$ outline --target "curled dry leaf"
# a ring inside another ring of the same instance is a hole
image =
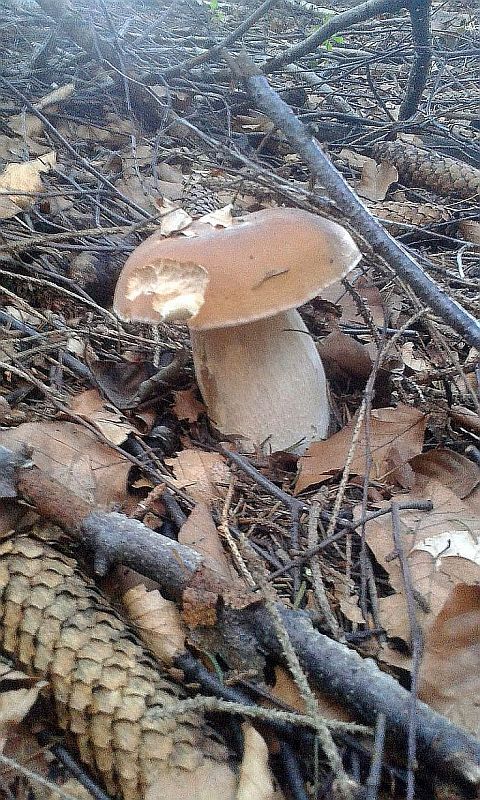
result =
[[[242,728],[244,739],[244,750],[242,762],[240,768],[239,779],[236,796],[236,800],[279,800],[283,799],[283,793],[274,787],[272,775],[268,763],[268,748],[263,738],[250,723],[243,723]]]
[[[174,603],[163,598],[158,590],[148,591],[144,585],[138,585],[126,592],[122,599],[123,604],[130,620],[134,623],[142,639],[162,663],[170,664],[174,658],[184,651],[185,645],[186,629],[182,621],[179,611]]]
[[[401,351],[402,359],[406,366],[416,372],[421,372],[430,369],[430,363],[427,359],[417,356],[414,351],[414,346],[412,342],[406,342],[403,346]]]
[[[414,457],[410,463],[416,475],[429,479],[434,479],[448,488],[455,494],[462,499],[468,496],[477,486],[480,482],[480,472],[477,465],[461,454],[447,448],[438,448]]]
[[[166,463],[172,468],[177,486],[185,491],[197,502],[210,503],[225,495],[230,476],[230,471],[223,457],[216,453],[209,453],[198,450],[190,449],[181,451],[175,458],[164,459]]]
[[[56,154],[52,151],[32,161],[8,164],[0,175],[0,192],[9,192],[0,197],[0,218],[7,219],[16,215],[22,210],[29,210],[35,202],[35,197],[29,195],[36,195],[42,191],[41,173],[49,172],[56,162]],[[14,193],[19,191],[21,194]]]
[[[71,399],[70,406],[73,412],[94,425],[106,439],[116,445],[121,445],[135,429],[114,407],[108,405],[102,398],[97,389],[85,390]]]
[[[370,477],[377,481],[392,481],[399,478],[399,471],[416,455],[420,453],[422,449],[427,417],[415,408],[400,404],[395,408],[376,409],[372,411],[368,429],[364,420],[350,469],[351,474],[365,475],[367,445],[372,460]],[[313,443],[299,462],[300,470],[296,486],[296,494],[312,485],[320,483],[343,469],[350,449],[356,418],[327,440]]]
[[[235,574],[231,569],[224,551],[217,528],[207,505],[201,501],[197,501],[187,520],[182,526],[178,535],[178,542],[191,547],[203,555],[213,560],[222,576],[231,582]]]
[[[367,381],[372,368],[372,360],[366,348],[355,339],[336,328],[317,344],[317,349],[319,353],[327,375],[329,379],[353,378],[362,381]]]
[[[121,502],[125,499],[127,479],[130,462],[119,454],[97,440],[95,435],[80,425],[68,422],[42,422],[40,423],[25,423],[13,429],[0,431],[0,444],[13,449],[19,444],[26,444],[33,450],[32,457],[34,464],[54,479],[86,501],[100,506],[107,507],[116,502]]]
[[[439,613],[426,632],[423,655],[419,675],[419,697],[456,724],[461,725],[475,735],[480,735],[480,585],[472,586],[461,583],[452,589]]]

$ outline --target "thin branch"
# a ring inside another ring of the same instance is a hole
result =
[[[366,0],[366,2],[358,5],[351,9],[335,15],[313,33],[297,44],[289,48],[282,54],[266,61],[262,66],[262,72],[268,74],[286,65],[297,61],[304,56],[312,52],[333,36],[349,27],[362,23],[375,16],[390,12],[394,14],[406,6],[406,0]]]
[[[345,224],[349,225],[366,244],[373,257],[378,257],[412,288],[416,295],[452,328],[461,335],[470,346],[480,349],[480,323],[435,283],[422,269],[413,257],[395,240],[388,233],[366,208],[322,150],[319,144],[311,135],[289,107],[270,86],[268,82],[248,56],[244,54],[239,59],[229,59],[238,77],[242,79],[257,108],[270,118],[278,129],[282,131],[294,149],[309,166],[313,176],[321,182],[325,191],[336,204],[343,215]]]
[[[160,74],[165,78],[172,78],[207,61],[213,60],[219,56],[224,48],[229,46],[239,39],[262,17],[273,7],[278,3],[278,0],[264,0],[264,2],[254,11],[236,28],[219,43],[205,52],[184,61],[178,64],[163,70]]]
[[[430,23],[431,0],[412,0],[408,7],[411,20],[414,54],[406,91],[399,110],[398,120],[408,119],[416,113],[429,75],[432,57],[432,49]]]

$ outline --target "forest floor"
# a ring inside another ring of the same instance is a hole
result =
[[[200,686],[196,710],[216,712],[216,723],[229,741],[228,714],[238,730],[239,704],[256,709],[269,753],[245,730],[239,797],[391,797],[472,796],[480,784],[479,710],[480,550],[480,377],[478,321],[480,305],[480,6],[475,0],[420,3],[380,0],[331,8],[297,0],[226,3],[217,0],[61,2],[57,0],[0,2],[0,341],[1,555],[8,568],[0,574],[3,651],[1,694],[3,748],[0,793],[8,797],[65,795],[183,798],[179,785],[146,790],[135,714],[130,718],[136,744],[110,744],[124,758],[102,766],[96,739],[82,750],[84,718],[93,719],[96,706],[72,709],[73,695],[60,703],[51,660],[41,668],[39,627],[25,644],[35,581],[29,585],[13,634],[8,602],[14,603],[18,535],[50,543],[82,564],[78,585],[94,573],[114,616],[121,612],[163,661],[160,628],[176,632],[172,674],[180,684]],[[163,322],[156,326],[120,322],[112,310],[114,287],[127,257],[146,236],[159,229],[164,237],[194,236],[198,220],[220,232],[235,226],[242,215],[279,206],[300,208],[343,224],[364,256],[356,268],[299,308],[326,368],[332,412],[329,438],[309,445],[305,452],[237,452],[236,441],[212,427],[195,380],[188,325]],[[86,518],[94,511],[119,512],[138,521],[140,544],[125,543],[112,521],[88,542]],[[165,539],[190,548],[172,557],[217,564],[202,586],[176,575]],[[272,636],[242,629],[254,605],[271,615]],[[156,585],[183,611],[174,620],[152,600]],[[146,567],[149,531],[157,531],[162,568]],[[210,706],[203,695],[214,694],[236,706]],[[185,653],[204,664],[189,677]],[[322,667],[318,634],[332,660]],[[126,754],[133,752],[137,771],[131,779]],[[105,742],[118,736],[109,717]],[[287,111],[304,124],[305,142]],[[219,800],[233,795],[220,783]],[[370,681],[370,658],[380,667]],[[299,715],[278,720],[275,710]],[[68,723],[57,709],[66,702]],[[192,782],[189,795],[204,797]]]

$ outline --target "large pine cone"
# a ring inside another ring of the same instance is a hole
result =
[[[373,156],[378,161],[386,161],[397,168],[400,180],[407,186],[422,187],[443,195],[453,194],[463,199],[472,199],[480,193],[480,170],[461,161],[413,146],[400,141],[393,142],[378,142],[373,147]]]
[[[29,674],[44,677],[49,681],[60,727],[74,737],[81,758],[103,781],[108,792],[128,800],[144,800],[151,786],[156,797],[195,798],[233,798],[235,793],[235,774],[227,763],[228,751],[201,717],[190,714],[174,718],[163,714],[164,709],[183,697],[182,690],[160,671],[160,667],[125,623],[108,605],[93,583],[81,573],[75,561],[65,557],[43,542],[24,536],[15,536],[0,544],[0,647],[14,658]]]

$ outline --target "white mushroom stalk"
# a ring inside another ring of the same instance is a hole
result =
[[[314,342],[298,312],[293,309],[268,318],[233,327],[191,332],[192,348],[197,381],[212,422],[219,431],[235,440],[243,451],[250,452],[256,449],[271,452],[288,449],[301,454],[309,443],[326,437],[330,418],[324,369]]]
[[[232,437],[243,451],[261,450],[267,452],[289,449],[301,454],[311,442],[326,437],[330,418],[324,370],[315,345],[295,308],[318,294],[324,288],[344,275],[357,264],[360,254],[352,238],[341,226],[305,211],[279,208],[252,213],[225,230],[209,229],[192,238],[151,236],[131,254],[120,276],[115,293],[114,308],[121,319],[156,324],[167,319],[187,320],[191,331],[193,355],[198,384],[213,424],[223,436]]]

